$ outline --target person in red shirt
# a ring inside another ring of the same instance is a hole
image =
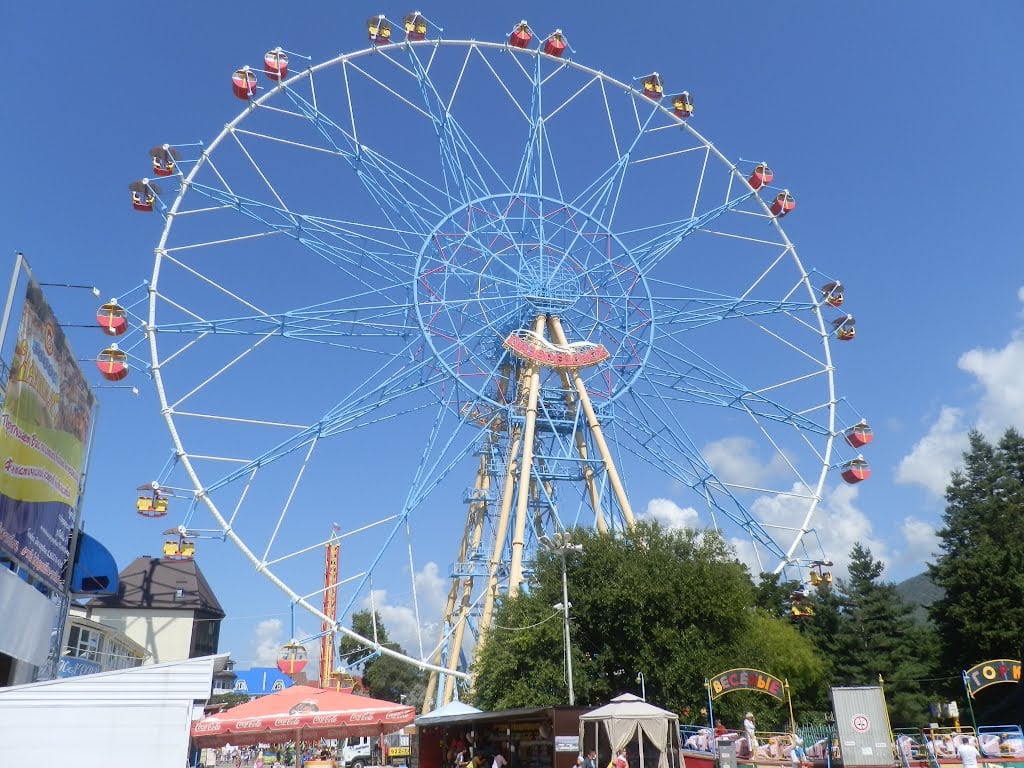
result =
[[[629,768],[629,765],[625,749],[620,749],[617,754],[615,760],[615,768]]]
[[[714,733],[716,738],[725,735],[728,731],[720,719],[716,719],[715,722]]]

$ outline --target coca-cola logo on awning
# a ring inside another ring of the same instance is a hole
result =
[[[274,727],[285,727],[296,726],[301,723],[301,719],[297,717],[291,717],[287,718],[278,718],[274,720]]]
[[[390,721],[406,719],[409,714],[407,711],[404,710],[400,711],[389,712],[386,716],[386,719]]]
[[[354,723],[357,722],[371,722],[375,719],[373,713],[368,712],[364,712],[360,713],[359,712],[355,713],[352,713],[349,718],[349,721]]]
[[[237,721],[236,728],[239,730],[258,730],[264,727],[263,719],[253,719],[245,719]]]
[[[338,723],[338,715],[325,715],[317,714],[312,719],[312,724],[317,725],[332,725]]]
[[[221,722],[199,722],[194,725],[193,730],[196,733],[209,733],[221,731],[222,726]]]

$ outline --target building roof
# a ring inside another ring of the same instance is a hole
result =
[[[264,696],[293,686],[294,682],[288,675],[280,671],[275,667],[255,667],[249,670],[236,671],[236,678],[233,689],[238,693],[243,693],[253,696]]]
[[[226,614],[194,559],[184,560],[173,560],[144,556],[138,558],[121,571],[119,591],[116,595],[97,597],[87,602],[89,608],[110,609],[177,610],[185,612],[203,612],[217,618],[223,618]]]

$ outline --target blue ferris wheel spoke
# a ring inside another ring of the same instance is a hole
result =
[[[375,290],[377,285],[366,280],[371,277],[391,283],[400,282],[408,273],[412,253],[407,251],[403,259],[402,246],[382,240],[380,231],[359,231],[353,227],[339,224],[327,226],[323,219],[287,210],[278,206],[243,197],[223,190],[193,182],[190,189],[208,198],[216,201],[261,224],[267,232],[288,236],[334,265],[347,277],[368,289]]]
[[[346,615],[351,609],[355,601],[367,586],[377,566],[401,531],[407,530],[408,520],[437,487],[479,447],[478,435],[473,431],[458,429],[463,420],[453,428],[445,426],[453,420],[452,412],[440,407],[436,412],[421,458],[417,466],[399,517],[381,545],[376,560],[361,578],[350,593],[351,597],[341,610],[342,615]]]
[[[590,185],[577,195],[571,203],[607,226],[612,225],[627,172],[633,159],[633,154],[659,110],[657,104],[651,104],[647,115],[626,147],[619,150],[617,156],[608,167],[601,172]]]
[[[697,404],[718,406],[743,411],[754,417],[790,424],[811,433],[827,435],[830,431],[826,425],[817,423],[806,414],[785,406],[752,389],[726,374],[713,364],[687,347],[681,347],[682,353],[671,352],[663,347],[658,347],[649,360],[645,372],[648,379],[666,390],[659,390],[659,396]],[[824,370],[810,375],[824,375]]]
[[[416,380],[418,366],[413,366],[390,378],[384,383],[359,394],[358,398],[351,395],[342,403],[333,408],[314,424],[296,432],[268,449],[240,464],[232,471],[206,486],[205,491],[212,492],[238,481],[247,481],[253,472],[270,465],[319,440],[399,417],[417,411],[436,407],[436,396],[419,403],[412,403],[404,408],[399,408],[402,402],[417,393],[435,389],[443,380],[443,375],[438,373]]]
[[[429,231],[429,223],[451,208],[456,199],[450,192],[415,174],[403,164],[395,162],[371,146],[356,140],[355,136],[292,89],[284,89],[296,106],[310,121],[332,150],[345,158],[389,221],[397,229],[401,223],[406,228],[422,234]],[[415,250],[416,243],[408,245]]]
[[[656,295],[652,298],[659,335],[678,336],[690,330],[732,319],[757,318],[774,315],[787,315],[792,317],[815,310],[816,305],[811,301],[779,300],[716,296],[701,293],[691,288],[679,286],[686,293],[678,296]],[[650,280],[652,287],[659,289],[665,286],[658,281]]]
[[[650,274],[664,258],[672,252],[689,235],[706,227],[724,214],[735,209],[755,196],[754,191],[749,191],[699,215],[685,219],[646,227],[641,230],[624,231],[620,234],[627,240],[631,235],[652,236],[631,248],[631,254],[643,273]]]
[[[720,512],[746,531],[753,540],[778,557],[784,557],[784,553],[758,520],[753,518],[746,508],[716,476],[675,416],[670,404],[663,401],[658,407],[637,397],[630,400],[635,409],[619,407],[616,414],[616,422],[632,439],[636,446],[635,451],[653,467],[662,469],[710,503]],[[677,460],[681,455],[686,460],[683,465]],[[668,419],[664,418],[665,413],[674,415]]]
[[[248,335],[261,336],[272,334],[298,340],[325,343],[374,351],[368,347],[353,347],[342,339],[359,338],[391,337],[406,338],[420,331],[417,325],[409,322],[409,307],[405,305],[328,308],[321,306],[291,310],[279,313],[196,320],[162,324],[158,326],[159,333]]]
[[[476,199],[493,194],[496,188],[500,192],[510,192],[509,188],[501,176],[457,121],[421,62],[417,49],[411,46],[407,48],[412,69],[415,74],[423,103],[433,120],[438,141],[443,178],[450,191],[449,196],[465,205]],[[474,52],[471,46],[466,52],[464,67]]]

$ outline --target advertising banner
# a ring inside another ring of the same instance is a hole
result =
[[[53,313],[35,280],[29,281],[6,393],[0,417],[0,549],[5,549],[52,587],[59,588],[69,552],[69,539],[74,525],[80,477],[94,404],[94,396]]]

